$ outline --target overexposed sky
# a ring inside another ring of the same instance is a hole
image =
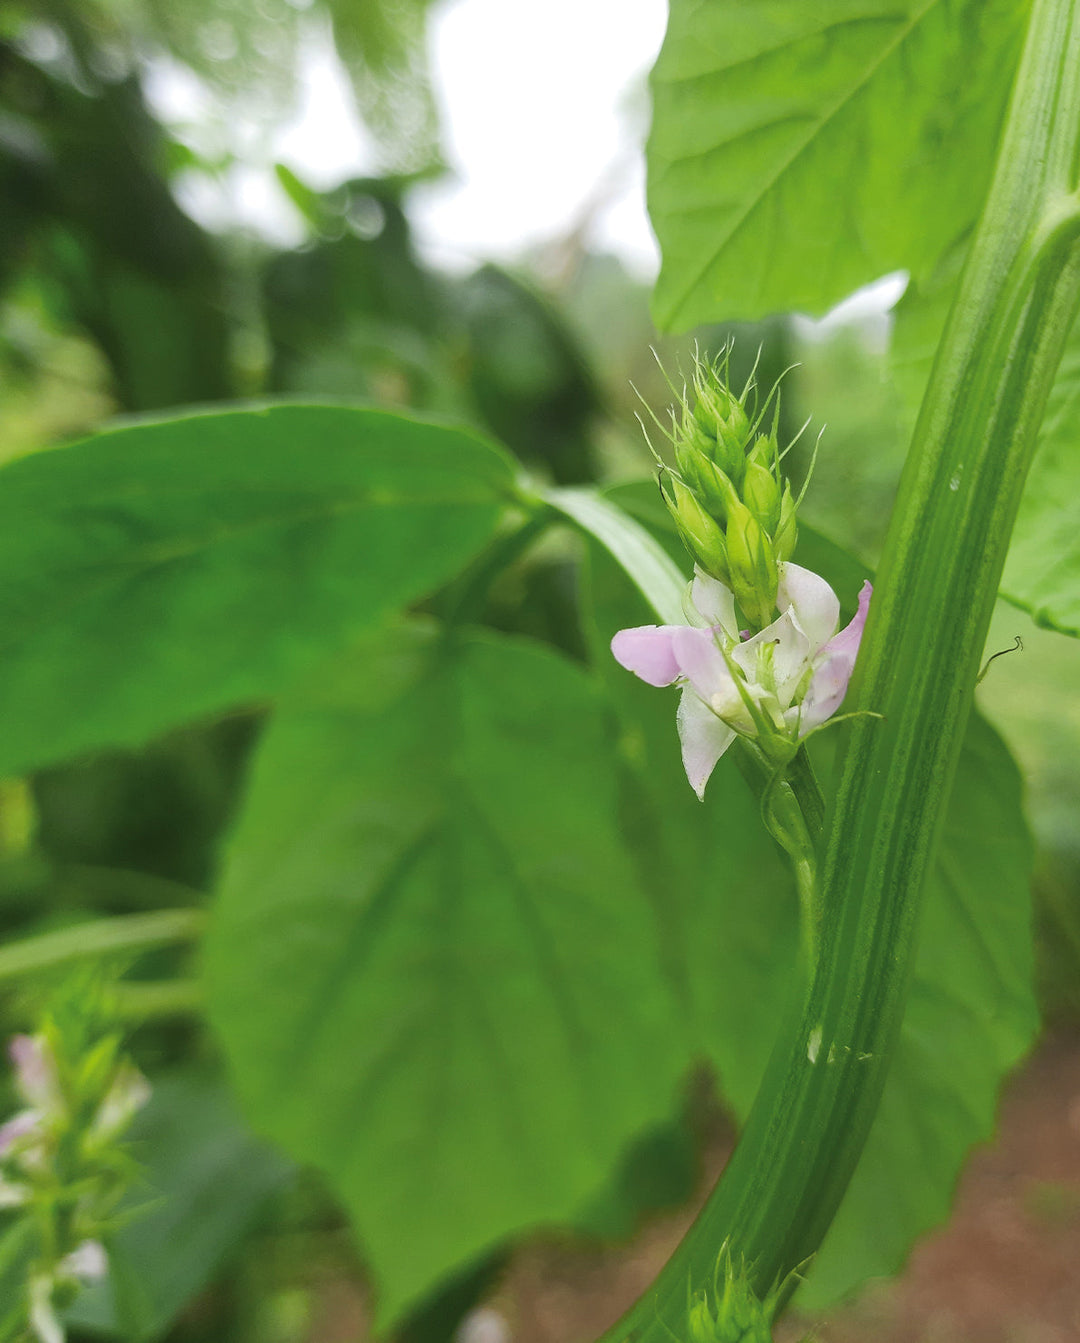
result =
[[[649,119],[644,79],[659,50],[666,21],[666,0],[547,0],[543,6],[516,5],[506,0],[444,0],[431,11],[429,42],[445,155],[453,176],[418,189],[409,211],[421,247],[430,258],[453,269],[468,269],[484,259],[510,260],[528,248],[563,236],[588,218],[588,239],[596,247],[614,250],[644,276],[656,271],[656,251],[645,213],[642,146]],[[239,110],[228,121],[229,148],[246,159],[213,180],[194,172],[178,183],[182,204],[212,228],[242,221],[281,243],[300,241],[300,227],[273,176],[273,162],[282,161],[310,186],[324,191],[347,178],[375,171],[375,148],[356,115],[346,78],[327,36],[312,26],[301,53],[301,96],[298,117],[269,138]],[[147,89],[156,111],[181,134],[198,128],[206,94],[184,68],[159,62]]]
[[[505,257],[569,231],[590,216],[589,237],[595,246],[613,249],[646,274],[656,268],[656,250],[645,212],[642,147],[649,120],[645,78],[660,48],[667,16],[666,0],[552,0],[541,6],[518,5],[502,0],[450,0],[433,10],[430,40],[447,157],[457,181],[435,185],[416,200],[413,217],[422,241],[448,264],[481,256]]]

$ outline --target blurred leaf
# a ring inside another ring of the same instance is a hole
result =
[[[13,203],[27,245],[0,259],[0,284],[19,273],[41,269],[42,287],[51,289],[58,315],[91,334],[109,362],[120,401],[129,409],[145,409],[224,397],[232,390],[229,303],[224,267],[213,240],[178,206],[165,175],[169,140],[146,106],[137,78],[102,78],[91,57],[99,55],[101,68],[115,67],[118,49],[114,44],[107,56],[95,52],[81,23],[61,7],[55,17],[69,19],[73,32],[66,47],[68,65],[36,64],[14,45],[4,45],[0,65],[0,106],[11,106],[20,127],[32,130],[41,149],[31,156],[0,136],[0,183]],[[52,31],[61,51],[66,45],[59,25]]]
[[[537,645],[486,635],[446,648],[423,626],[360,645],[277,717],[256,759],[249,802],[234,840],[207,949],[211,1016],[226,1045],[239,1090],[255,1123],[297,1156],[322,1168],[350,1212],[378,1282],[381,1322],[386,1324],[458,1267],[526,1227],[570,1221],[634,1136],[669,1113],[687,1054],[655,957],[652,918],[623,852],[616,823],[614,750],[602,699],[581,671]]]
[[[339,406],[280,406],[131,424],[57,451],[23,458],[0,471],[0,620],[4,645],[0,668],[0,773],[16,773],[99,746],[136,744],[177,723],[275,694],[297,673],[354,634],[450,579],[491,538],[512,480],[507,460],[495,447],[464,432],[368,410]]]
[[[237,1250],[244,1235],[251,1230],[271,1195],[281,1187],[293,1170],[285,1158],[253,1139],[236,1114],[233,1104],[219,1082],[189,1072],[155,1080],[152,1101],[133,1128],[134,1151],[142,1166],[143,1179],[127,1201],[133,1217],[110,1242],[110,1278],[107,1286],[86,1291],[68,1316],[69,1323],[114,1330],[131,1343],[158,1338]]]
[[[857,287],[902,267],[921,277],[973,222],[989,178],[1001,120],[1024,30],[1029,0],[824,0],[820,3],[673,0],[668,33],[652,78],[654,113],[649,149],[651,215],[664,255],[654,306],[659,325],[683,329],[708,320],[756,317],[797,308],[819,315]]]
[[[463,282],[457,291],[469,340],[468,383],[487,425],[524,460],[541,464],[557,484],[579,484],[596,478],[591,426],[600,408],[599,389],[577,339],[564,317],[532,287],[494,265],[484,265]]]
[[[959,1169],[969,1148],[992,1134],[1000,1081],[1031,1044],[1038,1024],[1033,990],[1030,882],[1032,855],[1017,770],[1000,737],[977,715],[971,719],[928,891],[913,984],[898,1051],[866,1151],[832,1230],[799,1297],[808,1309],[827,1304],[865,1279],[897,1270],[915,1237],[946,1217]],[[615,666],[605,644],[614,630],[654,619],[632,587],[602,556],[593,581],[598,665],[608,678],[624,725],[624,750],[641,802],[624,823],[652,891],[661,893],[660,920],[668,963],[677,967],[683,1002],[739,1116],[745,1116],[777,1030],[794,953],[796,907],[789,883],[730,759],[720,761],[701,806],[693,797],[680,766],[673,697],[644,685]],[[810,528],[801,527],[796,560],[829,578],[849,614],[866,570]],[[611,492],[621,503],[656,509],[652,482]],[[658,519],[657,537],[673,539],[667,519]]]
[[[1019,510],[1001,584],[1001,596],[1030,613],[1037,624],[1080,638],[1080,321],[1074,324],[1049,398],[1032,465]],[[896,380],[902,392],[913,425],[954,293],[958,265],[953,265],[945,276],[926,290],[905,295],[899,307],[891,360]]]

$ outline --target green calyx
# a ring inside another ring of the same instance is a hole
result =
[[[739,396],[727,385],[730,345],[714,361],[696,357],[689,387],[678,393],[682,410],[673,414],[670,435],[676,468],[661,467],[662,492],[680,534],[697,567],[730,587],[749,625],[759,630],[772,622],[776,601],[779,564],[791,558],[796,540],[796,500],[781,473],[775,430],[760,432],[761,413],[748,412],[747,402],[756,389],[752,376]]]
[[[712,1291],[699,1291],[688,1302],[686,1331],[688,1343],[772,1343],[771,1326],[780,1294],[774,1290],[762,1300],[754,1292],[744,1262],[736,1265],[726,1244],[717,1259]]]

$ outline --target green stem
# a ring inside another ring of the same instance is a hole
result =
[[[12,980],[78,960],[120,954],[132,955],[174,943],[194,940],[200,936],[205,926],[205,913],[194,909],[175,909],[100,919],[18,941],[0,949],[0,983]]]
[[[736,1152],[704,1210],[657,1281],[608,1337],[662,1343],[685,1337],[688,1292],[708,1285],[722,1244],[746,1260],[759,1296],[815,1254],[840,1202],[873,1121],[903,1015],[923,883],[948,798],[992,608],[1020,495],[1061,351],[1080,300],[1080,0],[1035,0],[992,185],[932,374],[890,530],[849,703],[884,715],[883,721],[857,717],[848,730],[837,795],[827,822],[821,868],[821,920],[816,961],[805,966],[804,990],[771,1058],[760,1092]]]

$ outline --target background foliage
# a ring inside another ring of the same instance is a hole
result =
[[[409,231],[410,187],[440,161],[422,48],[423,3],[52,5],[47,16],[7,0],[0,13],[0,417],[2,565],[0,915],[11,938],[137,910],[216,903],[202,980],[190,950],[159,949],[132,968],[134,1047],[156,1086],[138,1136],[149,1206],[116,1241],[112,1282],[77,1305],[72,1329],[130,1339],[304,1339],[324,1275],[368,1276],[383,1323],[404,1338],[446,1338],[528,1235],[627,1236],[654,1208],[684,1199],[696,1173],[687,1079],[706,1071],[734,1116],[745,1116],[781,1016],[797,926],[788,878],[735,771],[719,772],[702,807],[682,780],[669,700],[621,674],[606,653],[612,631],[650,616],[608,554],[564,529],[523,529],[531,478],[571,486],[646,474],[628,379],[657,407],[667,394],[649,359],[645,295],[613,260],[579,255],[572,286],[556,288],[527,266],[447,277],[416,256]],[[850,612],[864,569],[876,556],[906,437],[988,169],[1027,5],[741,6],[677,4],[655,81],[651,211],[666,252],[655,312],[715,345],[735,330],[737,380],[761,343],[763,385],[798,356],[782,405],[788,436],[807,412],[830,425],[806,511],[832,541],[805,530],[799,560],[829,575]],[[964,1151],[992,1130],[997,1084],[1033,1039],[1032,957],[1039,959],[1044,1014],[1074,1013],[1079,922],[1073,813],[1079,721],[1059,693],[1077,673],[1077,648],[1006,610],[1001,632],[1023,628],[1029,651],[995,663],[984,697],[1031,783],[1034,859],[1015,765],[999,735],[982,719],[971,730],[937,865],[902,1050],[867,1154],[806,1292],[815,1305],[900,1264],[913,1236],[943,1217]],[[205,230],[176,203],[184,173],[223,174],[231,165],[218,124],[242,103],[271,120],[288,108],[307,22],[333,32],[385,170],[320,195],[283,168],[278,175],[304,223],[302,246]],[[1080,370],[1069,351],[1004,585],[1011,605],[1075,635],[1077,551],[1060,499],[1071,494]],[[824,310],[855,286],[901,266],[913,275],[887,356],[864,327],[827,333],[773,312]],[[185,65],[205,83],[211,109],[196,145],[170,136],[145,96],[155,60]],[[625,483],[611,494],[674,550],[654,491]],[[54,453],[36,450],[94,432],[110,415],[155,412]],[[1044,939],[1032,949],[1028,891],[1036,863]],[[311,404],[213,409],[244,394]],[[876,1238],[867,1211],[886,1202],[895,1214]]]

